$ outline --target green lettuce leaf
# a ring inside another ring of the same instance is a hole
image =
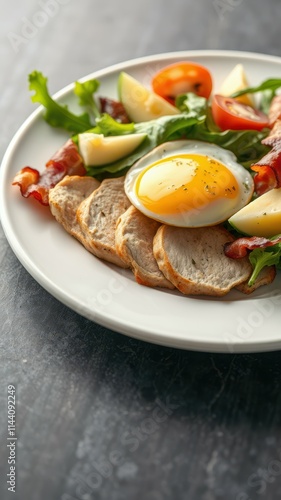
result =
[[[281,244],[277,244],[269,248],[261,249],[263,248],[258,248],[250,252],[249,259],[253,267],[253,271],[248,283],[249,286],[252,286],[255,282],[262,269],[267,266],[275,265],[280,268],[281,264]]]
[[[135,127],[134,123],[122,123],[118,122],[108,114],[104,113],[100,117],[96,119],[96,127],[92,130],[96,133],[99,133],[105,136],[113,136],[129,134],[133,133],[135,131]]]
[[[79,105],[88,108],[89,112],[92,113],[95,118],[99,117],[100,113],[98,107],[94,98],[93,99],[93,94],[98,90],[99,86],[99,81],[95,79],[91,79],[84,82],[80,82],[76,81],[74,85],[74,92],[79,98]]]
[[[71,133],[77,133],[85,131],[93,126],[87,113],[76,115],[69,111],[67,106],[60,105],[55,101],[52,98],[49,93],[47,85],[47,79],[41,72],[33,71],[29,76],[29,89],[34,92],[31,98],[32,102],[37,102],[44,106],[45,110],[43,117],[51,127],[57,127],[62,128]]]

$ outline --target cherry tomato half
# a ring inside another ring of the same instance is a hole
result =
[[[152,85],[153,91],[173,104],[177,95],[183,94],[188,92],[192,92],[200,96],[208,98],[210,96],[212,88],[212,80],[210,72],[204,67],[198,64],[190,62],[178,62],[170,65],[159,71],[152,79]]]
[[[259,131],[269,126],[267,115],[260,111],[256,110],[250,106],[242,103],[232,98],[219,95],[214,95],[212,99],[212,112],[215,123],[223,130],[231,129],[234,130],[245,130],[250,129]]]

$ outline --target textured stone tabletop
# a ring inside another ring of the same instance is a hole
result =
[[[0,458],[0,499],[24,500],[277,500],[281,495],[281,365],[279,352],[242,355],[199,353],[148,344],[109,330],[82,317],[59,302],[39,285],[18,261],[0,228],[0,402],[1,453]],[[0,113],[1,119],[0,152],[2,157],[15,132],[34,109],[27,89],[27,74],[37,68],[47,75],[53,92],[91,72],[119,62],[147,55],[191,49],[233,49],[280,55],[280,2],[276,0],[199,0],[149,1],[47,0],[6,2],[2,0],[1,29],[1,45]],[[16,493],[7,490],[8,459],[14,450],[7,440],[7,389],[10,384],[16,387],[16,425],[18,439],[16,443]]]

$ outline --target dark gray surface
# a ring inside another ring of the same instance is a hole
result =
[[[38,285],[16,259],[1,230],[0,235],[1,348],[0,383],[1,412],[0,499],[16,498],[22,500],[112,500],[135,499],[158,500],[231,500],[278,499],[281,493],[280,353],[241,355],[220,355],[188,352],[150,345],[112,332],[81,317],[61,304]],[[280,1],[234,0],[207,1],[175,0],[171,2],[143,0],[139,2],[124,0],[102,2],[87,0],[82,2],[53,0],[6,3],[2,0],[0,53],[1,57],[0,105],[1,117],[0,151],[2,156],[14,133],[34,108],[28,96],[27,75],[32,69],[40,69],[47,75],[53,92],[86,74],[114,63],[145,55],[188,49],[236,49],[280,55]],[[7,492],[7,384],[15,384],[17,391],[17,494]],[[48,13],[41,27],[26,32],[26,26],[44,11]]]

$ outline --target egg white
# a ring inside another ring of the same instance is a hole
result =
[[[201,227],[215,225],[226,220],[243,207],[251,200],[254,189],[254,183],[251,174],[242,166],[238,163],[235,155],[230,151],[222,148],[214,144],[192,140],[177,140],[164,143],[154,149],[135,163],[130,169],[126,175],[125,180],[125,191],[127,196],[133,205],[145,215],[162,223],[180,227]],[[160,160],[179,154],[194,154],[206,156],[222,163],[235,177],[239,187],[239,191],[236,196],[234,202],[229,203],[229,199],[218,199],[211,201],[204,207],[198,205],[193,211],[182,209],[179,214],[161,214],[155,213],[147,209],[138,197],[136,191],[136,182],[140,173],[150,165]]]

